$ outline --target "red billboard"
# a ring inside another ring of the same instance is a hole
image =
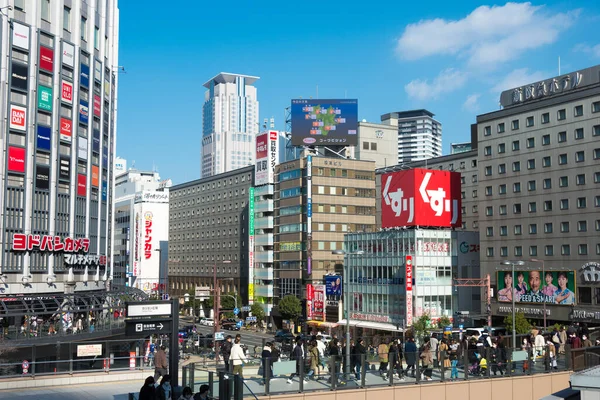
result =
[[[42,46],[40,46],[40,50],[39,65],[40,68],[49,72],[53,72],[53,62],[54,54],[52,49]]]
[[[458,227],[462,226],[461,209],[461,173],[439,170],[414,169],[384,174],[382,178],[382,228],[407,226],[440,227]]]
[[[25,172],[25,167],[26,149],[21,147],[8,146],[8,170],[12,172],[16,172],[23,173]]]
[[[82,197],[86,197],[87,191],[87,181],[86,183],[87,178],[86,175],[82,174],[78,174],[77,177],[77,195]]]
[[[64,140],[70,142],[72,137],[72,132],[73,128],[72,125],[72,121],[66,118],[62,117],[60,119],[60,136],[61,140]]]
[[[101,113],[101,100],[99,96],[98,95],[94,95],[93,106],[93,112],[94,116],[100,117]]]
[[[267,158],[268,154],[268,146],[269,136],[266,132],[265,134],[258,135],[256,138],[256,160],[260,159]]]
[[[73,100],[73,84],[69,82],[63,81],[62,84],[61,96],[61,100],[67,103],[72,104]]]

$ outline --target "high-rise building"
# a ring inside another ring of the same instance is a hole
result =
[[[398,156],[397,163],[402,163],[427,159],[440,156],[442,155],[442,127],[441,123],[433,118],[434,114],[427,110],[423,109],[409,111],[395,112],[382,115],[381,120],[383,124],[395,126],[398,128]]]
[[[0,113],[4,123],[0,137],[0,210],[0,272],[3,294],[68,293],[94,290],[105,290],[111,277],[114,163],[116,128],[116,96],[118,84],[118,50],[119,12],[116,0],[96,2],[74,0],[66,2],[34,1],[15,1],[12,8],[2,7],[2,66],[0,80],[3,88]]]
[[[355,149],[355,157],[359,160],[368,160],[375,161],[375,168],[381,168],[396,165],[398,156],[397,149],[398,136],[396,127],[388,125],[372,123],[363,121],[358,123],[358,144]]]
[[[260,78],[245,75],[226,73],[220,73],[208,81],[203,85],[207,89],[203,109],[203,116],[201,148],[201,177],[204,178],[241,168],[250,165],[254,165],[255,155],[255,138],[260,129],[259,114],[259,103],[257,99],[257,91],[253,84]]]

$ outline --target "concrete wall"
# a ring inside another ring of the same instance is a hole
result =
[[[314,399],[325,400],[394,400],[398,399],[425,400],[429,399],[446,400],[538,400],[545,396],[569,387],[570,372],[560,372],[562,373],[543,374],[526,377],[486,379],[443,383],[435,383],[416,385],[406,385],[391,387],[379,387],[357,390],[340,390],[336,392],[320,392],[260,397],[261,399],[302,400]]]

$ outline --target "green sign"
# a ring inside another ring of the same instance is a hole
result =
[[[252,236],[254,235],[254,187],[250,187],[249,192],[249,235]]]
[[[52,88],[47,87],[39,85],[38,88],[38,109],[46,111],[52,111]]]

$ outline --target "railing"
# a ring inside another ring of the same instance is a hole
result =
[[[114,329],[124,329],[125,325],[125,319],[121,317],[114,319],[111,315],[110,318],[101,319],[92,324],[83,323],[81,329],[78,329],[75,322],[68,327],[60,324],[41,324],[36,327],[29,326],[25,328],[17,326],[12,326],[0,328],[1,337],[0,338],[0,345],[3,345],[2,340],[8,341],[23,340],[27,341],[50,337],[71,337],[74,335],[87,334],[110,331]]]

